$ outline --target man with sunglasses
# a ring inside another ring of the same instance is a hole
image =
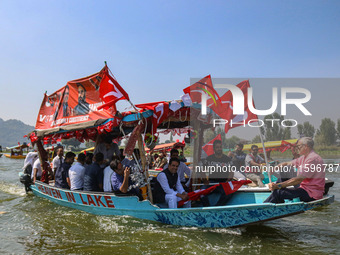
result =
[[[289,162],[285,162],[278,165],[279,168],[294,166],[298,169],[297,176],[281,183],[269,183],[269,188],[274,192],[263,202],[280,203],[284,203],[284,199],[290,199],[299,198],[301,201],[308,202],[319,199],[323,197],[325,182],[325,167],[323,159],[313,150],[314,142],[312,138],[308,137],[304,137],[299,139],[296,147],[299,153],[300,157]],[[296,185],[300,184],[299,188],[288,189],[287,187]]]

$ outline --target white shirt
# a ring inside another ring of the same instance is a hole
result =
[[[57,154],[56,158],[55,156],[52,162],[53,169],[58,169],[60,166],[60,158]],[[62,156],[61,162],[62,160],[62,164],[64,162],[64,158]]]
[[[183,194],[181,193],[185,192],[180,181],[179,176],[177,180],[176,187],[177,191],[174,190],[170,188],[168,181],[168,180],[165,173],[162,172],[157,175],[157,180],[160,184],[166,194],[172,195],[172,194],[176,195],[178,193]]]
[[[39,159],[38,159],[34,162],[33,167],[33,169],[31,177],[32,181],[33,180],[34,172],[35,167],[37,170],[36,176],[37,178],[42,176],[42,171],[41,164]]]
[[[104,192],[112,192],[111,179],[111,177],[114,171],[112,170],[110,166],[108,166],[104,169],[103,184],[103,188]]]
[[[177,173],[179,177],[181,182],[185,182],[186,181],[184,173],[185,174],[186,174],[190,180],[191,172],[190,168],[185,164],[186,163],[180,162],[180,163],[178,167]],[[167,164],[162,168],[164,169],[168,168],[169,164]],[[187,183],[186,186],[188,186]]]
[[[69,169],[69,175],[71,187],[69,188],[72,190],[78,189],[82,189],[83,188],[84,180],[85,168],[81,163],[77,162]]]

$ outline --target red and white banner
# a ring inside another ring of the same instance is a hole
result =
[[[233,115],[233,96],[230,90],[225,93],[221,98],[221,101],[215,101],[218,103],[213,102],[213,99],[209,99],[207,102],[207,106],[211,108],[217,115],[223,119],[229,121],[225,126],[225,133],[229,132],[229,129],[244,125],[244,122],[249,123],[247,122],[253,119],[258,119],[257,115],[252,113],[249,109],[247,100],[248,96],[248,88],[250,87],[249,80],[245,80],[238,84],[237,87],[240,88],[243,93],[244,97],[244,115]],[[254,101],[253,104],[254,106]]]
[[[157,127],[168,117],[169,109],[169,103],[162,101],[164,102],[157,102],[142,104],[140,104],[134,105],[139,108],[144,109],[152,110],[153,112],[153,117],[152,121],[153,127],[153,133],[154,135],[157,131]]]
[[[112,118],[116,110],[113,101],[115,102],[122,99],[129,99],[128,95],[121,87],[115,79],[108,74],[108,69],[106,66],[99,72],[87,77],[71,81],[65,86],[50,95],[45,94],[39,112],[35,128],[39,130],[49,129],[64,126],[82,123],[95,120]],[[98,108],[106,103],[110,103],[103,109]]]
[[[207,94],[209,95],[211,99],[215,101],[220,100],[220,98],[218,94],[214,88],[212,82],[210,74],[199,81],[188,87],[182,90],[185,94],[189,94],[192,102],[195,103],[201,103],[202,101],[202,94]]]

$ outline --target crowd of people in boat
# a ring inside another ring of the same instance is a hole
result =
[[[72,152],[68,152],[64,155],[63,146],[56,149],[57,156],[52,160],[52,168],[49,175],[44,175],[37,152],[30,152],[26,158],[24,168],[33,170],[31,176],[33,183],[38,180],[48,183],[53,179],[55,187],[66,189],[101,192],[113,192],[118,195],[124,194],[138,196],[142,201],[143,197],[138,187],[134,186],[130,175],[132,169],[139,168],[140,162],[139,149],[134,150],[134,157],[124,157],[117,144],[113,143],[111,138],[107,137],[102,142],[97,144],[93,153],[80,153],[77,157],[77,162],[73,165],[76,155]],[[313,165],[325,167],[322,158],[313,151],[314,141],[308,137],[299,139],[293,150],[293,161],[280,163],[278,167],[287,166],[292,170],[279,173],[277,182],[267,184],[272,192],[265,202],[283,203],[285,199],[292,199],[297,197],[306,202],[322,198],[325,184],[325,168],[320,171],[311,171]],[[205,174],[198,176],[202,181],[202,189],[208,188],[218,183],[234,180],[250,180],[259,187],[263,187],[264,176],[261,169],[265,161],[258,153],[258,146],[252,145],[249,155],[243,153],[243,144],[237,144],[234,151],[224,155],[221,140],[216,140],[213,144],[214,154],[207,157],[200,163],[204,166],[221,166],[232,165],[236,171]],[[191,178],[194,173],[184,162],[186,158],[176,149],[171,149],[168,162],[165,152],[156,157],[151,154],[147,155],[149,166],[153,168],[162,168],[155,179],[153,185],[153,195],[154,203],[164,204],[170,208],[177,208],[177,203],[182,200],[187,200],[191,185]],[[214,193],[218,196],[213,205],[206,196],[201,199],[204,206],[214,206],[225,205],[233,194],[226,195],[222,189],[216,189]],[[190,207],[192,203],[186,202],[183,207]],[[295,187],[287,189],[291,186]]]

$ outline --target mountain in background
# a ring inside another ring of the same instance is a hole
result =
[[[34,130],[34,126],[32,126],[25,124],[21,121],[13,119],[12,119],[5,121],[4,120],[0,118],[0,144],[2,148],[14,146],[18,144],[19,141],[21,145],[24,142],[29,143],[30,141],[26,138],[22,137],[25,135]]]

